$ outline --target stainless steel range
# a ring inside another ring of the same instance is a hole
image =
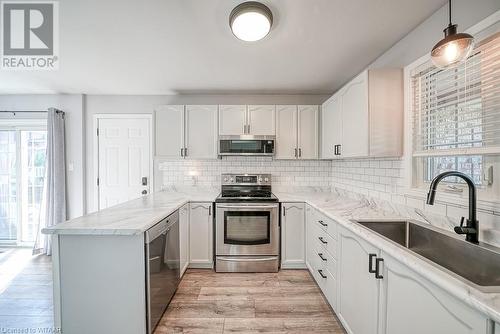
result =
[[[216,200],[216,272],[276,272],[279,268],[279,218],[278,213],[279,209],[278,200],[271,192],[271,174],[222,174],[222,193]]]

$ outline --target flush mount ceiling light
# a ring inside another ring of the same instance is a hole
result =
[[[473,50],[474,44],[474,38],[470,34],[462,33],[457,33],[457,25],[452,23],[451,4],[451,0],[449,0],[449,25],[444,30],[445,38],[439,41],[433,48],[431,52],[431,57],[433,62],[437,67],[442,68],[450,67],[461,62],[467,58]]]
[[[229,20],[230,27],[234,35],[241,40],[251,42],[260,40],[268,34],[271,28],[273,21],[273,16],[271,10],[263,4],[258,2],[251,1],[242,3],[233,9],[230,15]]]

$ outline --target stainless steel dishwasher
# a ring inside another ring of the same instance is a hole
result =
[[[146,287],[147,319],[148,333],[152,333],[160,320],[176,290],[180,280],[180,254],[179,231],[179,215],[177,211],[146,231],[145,236],[146,266]]]

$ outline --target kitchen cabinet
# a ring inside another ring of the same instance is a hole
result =
[[[320,147],[321,145],[320,159],[336,159],[340,157],[339,155],[335,154],[339,144],[342,142],[342,123],[341,100],[340,96],[337,94],[324,103],[321,109],[320,121],[321,125],[321,135],[320,133],[321,140]]]
[[[156,130],[156,156],[164,158],[182,158],[205,159],[217,159],[217,105],[189,105],[185,106],[179,105],[171,106],[162,106],[157,109],[155,114]]]
[[[190,268],[213,268],[213,226],[212,203],[206,202],[190,203],[189,220],[190,221],[189,228],[189,256]]]
[[[318,127],[319,107],[314,105],[306,106],[307,105],[295,106],[282,105],[276,107],[276,159],[316,159],[318,156]]]
[[[177,158],[182,157],[181,151],[184,147],[184,105],[168,105],[166,106],[160,106],[155,113],[155,129],[156,139],[155,146],[156,156],[159,156],[167,158]]]
[[[275,135],[275,105],[221,105],[219,108],[219,135]]]
[[[286,269],[295,268],[293,269],[299,268],[303,269],[306,268],[305,263],[305,210],[304,203],[282,203],[281,212],[281,233],[282,237],[281,250],[281,258],[282,268]]]
[[[494,327],[495,325],[494,333],[496,334],[500,334],[500,325],[499,323],[495,323]]]
[[[474,333],[481,334],[487,333],[487,319],[483,315],[467,306],[393,258],[388,254],[382,251],[381,256],[383,260],[383,272],[380,315],[381,333],[392,334],[407,333],[405,334],[439,333],[470,334]]]
[[[377,333],[392,334],[406,333],[410,334],[431,333],[454,333],[483,334],[488,332],[489,321],[485,316],[460,301],[398,261],[388,254],[380,250],[345,228],[341,228],[339,232],[339,261],[338,276],[340,281],[338,287],[339,299],[336,311],[348,333],[359,334]]]
[[[179,223],[180,245],[180,265],[181,277],[182,277],[189,264],[190,257],[189,256],[189,240],[190,236],[189,235],[189,204],[186,204],[179,209]]]
[[[402,155],[403,139],[403,74],[401,69],[374,69],[363,72],[348,83],[322,105],[321,118],[322,125],[321,138],[321,159],[372,157],[393,157]]]
[[[379,294],[380,280],[375,278],[373,273],[368,272],[370,254],[372,254],[372,262],[375,262],[375,257],[380,255],[379,250],[370,244],[342,227],[339,233],[339,250],[340,254],[339,273],[339,296],[337,313],[347,331],[354,334],[377,334],[378,322]],[[421,319],[418,316],[413,319]]]

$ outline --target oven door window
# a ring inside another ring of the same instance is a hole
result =
[[[253,245],[270,244],[270,234],[271,212],[267,211],[226,211],[224,214],[224,244],[243,245]]]

